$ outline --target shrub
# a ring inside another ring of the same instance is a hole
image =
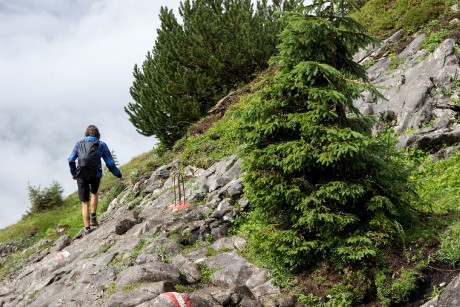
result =
[[[387,277],[384,273],[380,272],[376,274],[375,278],[375,282],[377,287],[377,295],[380,300],[384,306],[400,305],[407,302],[410,298],[410,296],[418,287],[418,282],[420,278],[420,274],[416,270],[410,269],[402,269],[398,277],[393,280]]]
[[[63,200],[62,196],[63,190],[62,186],[56,181],[53,181],[49,187],[41,189],[40,186],[36,187],[32,186],[28,183],[28,187],[27,188],[29,200],[31,203],[31,207],[30,212],[33,213],[39,212],[53,208],[58,206],[62,204]]]

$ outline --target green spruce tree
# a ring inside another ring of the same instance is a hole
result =
[[[246,226],[251,234],[251,244],[274,266],[282,265],[293,268],[325,259],[334,259],[343,263],[371,260],[378,254],[378,250],[389,243],[408,212],[407,199],[410,190],[407,182],[409,170],[397,157],[395,150],[380,139],[373,137],[371,131],[373,123],[372,119],[362,116],[352,103],[365,90],[379,97],[375,88],[369,83],[363,68],[351,60],[359,48],[374,42],[372,38],[364,34],[362,25],[343,15],[348,1],[343,1],[334,7],[334,1],[315,1],[312,5],[299,11],[285,14],[286,27],[281,34],[281,42],[278,47],[279,55],[273,58],[272,64],[278,68],[276,74],[267,78],[259,90],[247,97],[248,104],[239,123],[239,134],[247,144],[247,154],[243,165],[246,172],[244,179],[246,195],[253,209]]]
[[[280,27],[275,21],[275,11],[289,9],[296,6],[295,0],[275,0],[272,5],[268,5],[266,0],[258,1],[256,10],[250,0],[185,0],[178,11],[183,22],[179,23],[172,11],[162,7],[160,14],[161,26],[158,30],[155,45],[152,51],[148,53],[142,67],[135,66],[134,71],[135,80],[130,90],[134,102],[128,104],[125,110],[139,133],[148,136],[155,135],[165,146],[170,146],[185,133],[188,126],[202,117],[215,103],[232,89],[250,80],[254,72],[266,68],[270,57],[274,54]]]

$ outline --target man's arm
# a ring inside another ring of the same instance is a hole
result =
[[[74,147],[72,151],[72,152],[68,158],[68,160],[71,176],[72,174],[73,179],[76,179],[76,175],[77,171],[76,166],[76,160],[78,156],[77,151],[78,142]]]

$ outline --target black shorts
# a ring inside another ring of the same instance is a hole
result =
[[[98,191],[99,186],[100,182],[100,179],[98,178],[93,179],[89,180],[85,180],[81,178],[77,178],[78,192],[79,197],[80,201],[84,202],[88,202],[89,200],[90,192],[95,195]]]

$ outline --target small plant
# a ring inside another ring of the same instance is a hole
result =
[[[391,57],[390,65],[389,67],[389,71],[393,71],[397,69],[400,66],[405,63],[406,59],[405,57],[395,58],[397,57]]]
[[[430,118],[426,121],[422,123],[421,127],[422,129],[425,128],[429,128],[433,127],[435,121],[435,117],[432,117]]]
[[[451,98],[453,96],[453,92],[452,90],[445,87],[441,87],[441,92],[443,96],[447,98]]]
[[[211,257],[217,254],[217,251],[213,248],[211,248],[213,247],[209,245],[207,246],[206,247],[206,255],[207,257]]]
[[[435,285],[433,288],[432,292],[430,297],[433,298],[440,295],[445,290],[445,286],[443,287],[442,287]]]
[[[211,234],[209,233],[208,232],[205,236],[205,241],[211,243],[213,240],[213,238]]]
[[[114,267],[116,270],[116,272],[117,274],[124,270],[127,267],[125,263],[125,255],[123,254],[117,254],[108,264],[108,266]]]
[[[50,209],[58,206],[63,203],[62,192],[63,194],[63,187],[57,181],[53,181],[51,185],[47,188],[41,189],[39,185],[38,187],[31,186],[29,182],[27,187],[29,199],[31,203],[31,207],[30,212],[35,213]]]
[[[171,261],[170,255],[166,253],[165,248],[165,246],[161,244],[157,245],[152,246],[154,247],[150,247],[146,250],[150,253],[158,255],[160,261],[164,262],[165,263],[170,263]]]
[[[28,296],[28,300],[31,301],[35,301],[38,296],[38,295],[40,292],[40,290],[35,290],[33,293]]]
[[[434,32],[430,32],[425,39],[422,44],[422,49],[427,49],[430,53],[434,51],[444,40],[445,38],[450,32],[449,30],[440,30],[442,31]]]
[[[452,79],[451,80],[453,89],[457,89],[460,88],[460,79],[454,78]]]
[[[416,270],[408,269],[402,269],[398,277],[392,281],[388,278],[384,272],[378,272],[375,277],[375,283],[377,287],[377,294],[380,300],[385,306],[404,303],[408,301],[411,295],[418,287],[418,283],[420,275]]]
[[[400,277],[395,280],[391,286],[392,297],[393,297],[392,301],[397,304],[407,302],[410,296],[417,288],[417,281],[420,276],[418,272],[414,270],[409,270],[411,269],[405,270],[403,269],[400,275]]]
[[[139,171],[137,170],[130,172],[130,180],[131,184],[135,185],[134,184],[139,180]]]
[[[110,242],[105,244],[99,247],[98,252],[100,254],[107,252],[115,243],[116,242],[112,241]]]
[[[202,276],[202,280],[201,278],[202,283],[207,284],[209,284],[211,276],[216,272],[222,269],[220,268],[209,268],[203,265],[198,265],[198,267]]]
[[[184,285],[176,284],[174,287],[177,292],[182,293],[193,292],[197,290],[198,289],[193,286],[188,285]]]
[[[109,297],[113,295],[116,291],[115,289],[116,287],[116,283],[112,283],[108,286],[107,291],[107,293]]]
[[[142,239],[138,241],[138,242],[133,248],[130,256],[132,259],[136,259],[140,254],[143,250],[147,242],[147,240],[146,239]]]
[[[374,65],[377,62],[373,59],[366,59],[366,62],[365,60],[363,64],[362,62],[362,67],[366,69],[367,69]]]
[[[143,283],[142,282],[138,282],[136,283],[124,286],[121,289],[121,291],[131,291],[137,289],[141,286],[142,286]]]
[[[450,226],[441,236],[441,244],[440,249],[437,254],[437,258],[441,261],[445,262],[454,268],[456,267],[460,260],[460,223],[457,223]]]

